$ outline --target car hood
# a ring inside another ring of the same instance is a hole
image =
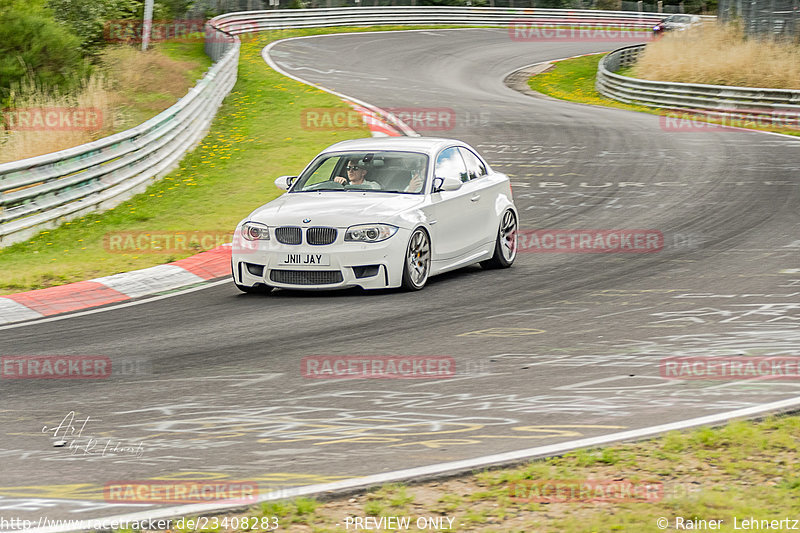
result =
[[[273,226],[280,225],[319,225],[339,227],[345,227],[353,224],[389,221],[403,212],[422,204],[425,199],[422,195],[346,191],[320,192],[287,193],[250,213],[249,220]]]

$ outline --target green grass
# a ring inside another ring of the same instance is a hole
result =
[[[552,70],[530,77],[529,86],[536,91],[555,98],[582,103],[642,111],[652,111],[644,106],[631,106],[602,96],[594,89],[598,63],[605,54],[585,56],[556,62]]]
[[[193,82],[201,77],[212,64],[212,61],[204,51],[203,34],[190,34],[190,37],[194,37],[194,41],[190,39],[182,42],[176,42],[168,41],[157,43],[155,47],[160,52],[174,60],[190,62],[197,66],[184,72],[186,79]]]
[[[551,70],[531,77],[528,83],[531,89],[546,95],[563,100],[580,103],[624,109],[657,115],[685,117],[684,115],[657,108],[640,105],[633,105],[606,98],[596,91],[595,86],[598,64],[604,54],[599,54],[570,59],[557,62]],[[734,125],[745,128],[777,132],[792,135],[800,135],[797,130],[775,127],[764,126],[750,122],[741,122]],[[718,119],[704,119],[700,116],[691,115],[692,120],[720,123]],[[630,73],[631,67],[621,69],[617,74],[626,75]]]
[[[705,427],[683,432],[671,432],[662,437],[642,442],[578,451],[512,468],[485,471],[442,481],[407,485],[395,483],[323,502],[311,500],[310,511],[300,512],[307,499],[261,505],[263,516],[279,516],[282,531],[293,532],[309,531],[322,532],[345,531],[344,517],[411,517],[412,524],[419,516],[453,518],[453,532],[558,532],[569,533],[658,531],[656,519],[667,516],[674,532],[675,516],[687,519],[722,520],[720,531],[734,531],[732,521],[752,518],[769,520],[800,517],[800,476],[796,467],[800,441],[800,416],[768,417],[761,422],[735,421],[718,428]],[[619,480],[661,484],[663,491],[645,500],[620,502],[566,501],[537,503],[512,500],[511,484],[520,480],[607,481]]]
[[[118,46],[109,49],[110,56],[103,58],[111,70],[110,77],[114,84],[115,112],[122,120],[115,120],[114,133],[127,129],[145,121],[172,105],[199,80],[212,64],[211,59],[204,53],[203,35],[197,34],[193,40],[177,42],[156,42],[147,53],[116,55]],[[158,58],[160,57],[173,60],[167,64]],[[119,46],[130,51],[136,50],[123,45]],[[146,57],[151,58],[151,63],[144,62]],[[127,86],[127,84],[134,80],[134,86]]]

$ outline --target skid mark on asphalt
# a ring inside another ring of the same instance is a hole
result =
[[[468,332],[456,335],[460,337],[500,337],[504,338],[509,337],[515,337],[535,335],[545,333],[545,330],[529,328],[500,327],[486,329]]]

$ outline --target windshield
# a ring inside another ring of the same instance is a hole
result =
[[[690,23],[691,21],[691,17],[687,15],[673,15],[668,18],[668,22],[681,23]]]
[[[409,152],[377,151],[368,152],[340,152],[323,155],[316,159],[303,173],[292,188],[290,192],[327,191],[347,191],[351,190],[414,194],[421,194],[424,190],[428,165],[428,158],[425,154]]]

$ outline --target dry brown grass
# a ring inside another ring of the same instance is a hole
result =
[[[63,110],[67,109],[79,112],[87,111],[98,115],[97,127],[88,127],[82,124],[78,127],[49,127],[43,124],[30,126],[34,129],[20,129],[0,130],[0,163],[31,157],[60,150],[88,142],[110,132],[113,127],[113,109],[115,98],[109,90],[104,77],[100,74],[93,74],[74,94],[62,94],[47,91],[28,80],[17,88],[14,111],[38,115],[52,109]]]
[[[670,33],[648,45],[645,52],[631,72],[632,76],[651,80],[722,85],[792,89],[800,89],[800,46],[794,44],[751,39],[746,39],[740,29],[733,25],[708,24],[688,31]]]
[[[107,49],[102,56],[102,63],[111,80],[115,89],[130,97],[139,94],[156,93],[169,96],[171,101],[184,96],[193,80],[187,80],[185,73],[195,67],[193,63],[185,61],[177,61],[155,50],[143,54],[139,49],[127,46],[116,46]]]
[[[97,110],[101,120],[98,128],[56,128],[38,127],[33,130],[4,130],[0,124],[0,163],[32,157],[80,145],[134,126],[164,110],[185,95],[195,81],[185,73],[197,67],[193,62],[175,60],[156,50],[144,53],[135,48],[126,46],[115,46],[107,49],[103,54],[100,64],[101,68],[73,94],[52,93],[28,80],[15,90],[15,110],[32,110],[52,108],[82,110]]]

